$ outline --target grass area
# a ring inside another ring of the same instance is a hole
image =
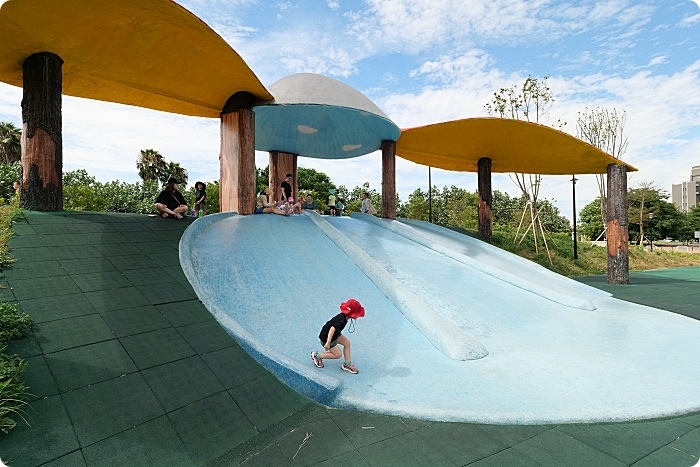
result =
[[[592,245],[588,242],[578,242],[578,259],[573,260],[573,240],[569,234],[555,234],[546,236],[551,256],[551,264],[543,244],[536,249],[531,235],[521,243],[515,242],[515,232],[511,229],[494,230],[493,244],[508,251],[531,260],[558,273],[569,277],[596,274],[605,274],[607,270],[607,248]],[[651,251],[640,246],[629,245],[630,271],[636,271],[691,266],[700,266],[700,254],[665,251],[658,249]]]
[[[21,380],[21,374],[26,368],[27,362],[16,355],[9,355],[4,353],[8,341],[23,337],[29,330],[32,324],[31,318],[19,310],[18,305],[10,303],[0,303],[0,432],[7,433],[16,426],[16,418],[22,418],[22,407],[26,405],[27,389]],[[0,206],[0,266],[5,267],[13,261],[10,255],[8,243],[12,233],[12,220],[21,216],[21,211],[15,203]]]

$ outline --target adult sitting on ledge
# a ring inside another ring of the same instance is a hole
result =
[[[158,196],[155,203],[156,210],[161,217],[166,218],[171,217],[179,220],[183,218],[183,214],[188,212],[188,207],[182,194],[178,189],[178,180],[172,177],[170,177],[163,191]]]
[[[268,198],[271,192],[269,188],[264,188],[266,189],[260,191],[256,199],[256,205],[254,213],[256,214],[271,213],[282,215],[290,215],[290,207],[284,210],[278,208],[275,204],[270,202]]]

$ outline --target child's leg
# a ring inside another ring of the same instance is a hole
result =
[[[351,358],[351,345],[350,341],[346,336],[342,335],[337,339],[338,344],[342,345],[343,346],[343,350],[344,358],[346,363],[350,363],[352,361]]]
[[[324,352],[320,354],[320,357],[324,359],[337,359],[341,357],[341,350],[336,346],[332,347],[331,347],[329,351],[324,351]],[[345,336],[341,336],[341,338],[343,337]]]

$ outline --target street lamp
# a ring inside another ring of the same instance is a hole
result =
[[[571,178],[572,186],[572,191],[573,213],[573,258],[578,260],[577,247],[577,229],[576,206],[576,192],[575,188],[577,179],[574,174]]]

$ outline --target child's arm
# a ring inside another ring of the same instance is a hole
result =
[[[330,345],[333,339],[332,339],[336,330],[334,326],[331,326],[328,333],[328,336],[326,344],[325,343],[324,348],[327,352],[330,348]]]

